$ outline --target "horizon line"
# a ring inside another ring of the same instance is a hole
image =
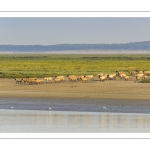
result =
[[[8,45],[6,46],[11,45],[19,46],[17,45],[22,46],[32,46],[36,45],[41,46],[47,46],[60,45],[85,45],[83,44],[95,45],[108,44],[125,44],[138,43],[146,42],[150,42],[150,40],[148,41],[141,41],[133,42],[119,43],[96,43],[98,44],[94,43],[96,44],[88,43],[73,43],[75,44],[71,43],[67,43],[55,44],[47,45],[49,44],[0,44],[1,45]]]

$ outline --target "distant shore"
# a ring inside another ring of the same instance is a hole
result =
[[[41,51],[43,52],[39,51],[29,51],[25,52],[19,51],[0,51],[0,54],[66,54],[64,55],[69,54],[150,54],[150,50],[138,50],[134,51],[130,50],[132,51],[128,50],[59,50],[61,51],[57,50],[59,51]]]

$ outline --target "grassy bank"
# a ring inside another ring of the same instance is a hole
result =
[[[148,55],[120,55],[118,54],[114,55],[110,54],[106,55],[95,54],[95,55],[90,54],[74,55],[70,55],[40,54],[1,54],[0,57],[0,78],[4,78],[25,77],[42,77],[47,76],[64,75],[73,74],[77,75],[92,74],[97,75],[95,74],[102,73],[111,73],[116,71],[117,70],[126,71],[124,72],[128,73],[128,71],[139,70],[150,70],[150,54]]]
[[[150,79],[148,79],[140,81],[142,83],[150,83]]]

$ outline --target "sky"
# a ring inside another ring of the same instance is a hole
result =
[[[66,44],[101,44],[124,43],[135,42],[146,41],[150,41],[150,18],[138,18],[140,17],[135,18],[125,17],[118,18],[110,17],[111,18],[103,17],[92,17],[94,18],[86,17],[81,18],[69,17],[59,17],[61,18],[53,17],[47,17],[41,18],[37,17],[33,18],[27,17],[28,18],[20,17],[15,18],[11,17],[0,17],[0,45],[4,44],[25,45],[43,45]]]

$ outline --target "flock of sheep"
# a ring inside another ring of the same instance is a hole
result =
[[[54,76],[56,77],[52,77],[36,78],[15,78],[16,84],[36,84],[49,83],[54,81],[56,83],[64,82],[66,80],[65,76]],[[67,75],[69,81],[72,82],[80,81],[85,82],[89,80],[94,80],[94,76],[93,75],[83,76],[68,75],[68,77]]]
[[[141,71],[135,72],[137,71],[134,71],[130,72],[130,74],[135,76],[136,77],[136,81],[138,81],[148,79],[149,74],[150,76],[150,71]]]
[[[40,84],[53,82],[57,83],[64,82],[66,79],[67,77],[70,82],[78,82],[76,81],[86,82],[90,80],[94,80],[94,76],[92,75],[83,75],[85,76],[81,75],[80,76],[70,75],[66,76],[68,77],[62,76],[49,77],[39,78],[15,78],[16,84]],[[130,77],[125,73],[121,71],[116,71],[115,73],[109,74],[97,74],[97,76],[100,82],[108,80],[128,80]],[[150,74],[150,71],[132,71],[131,73],[130,71],[130,75],[135,76],[136,80],[135,82],[138,81],[142,80],[147,79]]]

